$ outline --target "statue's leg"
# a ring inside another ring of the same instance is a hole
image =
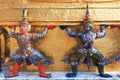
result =
[[[120,56],[119,56],[115,58],[115,61],[118,61],[120,64]],[[118,77],[120,77],[120,74],[117,74]]]
[[[19,75],[18,70],[19,70],[19,66],[22,62],[22,58],[19,54],[15,53],[14,52],[11,58],[10,58],[8,62],[11,66],[11,72],[10,73],[6,73],[5,76],[6,78],[10,77],[14,77]]]
[[[96,67],[97,65],[99,75],[100,77],[104,77],[107,78],[112,77],[112,76],[108,74],[104,74],[104,66],[107,62],[107,64],[111,63],[106,59],[105,59],[101,53],[102,52],[97,51],[99,50],[93,50],[96,51],[91,53],[93,53],[91,57],[93,62]]]
[[[72,71],[71,73],[67,73],[66,76],[67,77],[76,77],[77,76],[78,68],[78,61],[77,63],[78,59],[74,56],[76,55],[74,55],[70,57],[70,63]]]
[[[104,74],[104,65],[99,65],[97,66],[98,68],[99,76],[107,78],[112,77],[112,76],[108,74]]]
[[[11,58],[11,72],[9,73],[4,74],[6,78],[18,76],[19,74],[18,75],[19,65],[17,63],[17,59],[15,58]]]
[[[78,69],[78,65],[71,65],[72,71],[72,73],[68,73],[67,72],[66,77],[76,77],[77,75]]]
[[[39,75],[40,77],[49,78],[51,77],[51,74],[46,73],[44,70],[45,70],[46,65],[48,65],[52,64],[52,61],[50,59],[46,59],[42,54],[37,51],[34,51],[34,53],[27,57],[29,61],[35,65],[36,66],[38,66]]]
[[[68,56],[68,60],[66,57],[64,60],[66,59],[66,62],[69,62],[71,66],[72,70],[72,73],[68,73],[67,72],[66,77],[76,77],[77,75],[78,69],[78,65],[82,63],[83,63],[83,62],[85,58],[84,53],[85,53],[84,49],[80,48],[82,49],[79,49],[77,52],[73,53],[69,58]]]
[[[46,62],[38,61],[38,66],[39,76],[41,77],[50,78],[51,77],[51,73],[47,73],[43,70],[45,70],[45,63]]]

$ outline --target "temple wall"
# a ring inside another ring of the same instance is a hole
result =
[[[63,31],[59,29],[59,25],[66,25],[70,26],[73,31],[78,31],[76,30],[81,29],[80,23],[84,18],[86,10],[86,1],[89,1],[89,10],[91,17],[94,22],[93,23],[93,29],[95,32],[99,31],[99,24],[103,23],[110,24],[119,24],[120,22],[120,18],[119,14],[120,10],[120,1],[110,2],[113,0],[94,0],[96,2],[92,2],[93,0],[39,0],[0,0],[0,25],[3,25],[8,31],[9,33],[9,29],[6,26],[12,24],[17,26],[22,19],[22,9],[24,8],[28,8],[28,20],[33,26],[31,32],[42,32],[43,28],[47,25],[56,25],[56,28],[53,30],[49,30],[47,35],[46,35],[44,39],[38,40],[34,40],[33,46],[39,50],[39,51],[43,51],[46,55],[51,56],[51,57],[55,63],[52,65],[47,67],[47,70],[57,71],[60,70],[60,71],[65,70],[70,70],[70,69],[69,65],[64,63],[61,61],[65,56],[67,54],[71,52],[75,49],[79,47],[79,40],[75,39],[76,38],[71,38],[67,35],[66,31]],[[101,39],[97,39],[95,42],[94,47],[98,48],[98,50],[102,52],[104,56],[112,60],[114,58],[119,55],[120,55],[120,33],[120,29],[116,28],[112,29],[108,28],[106,30],[106,35],[105,37]],[[115,63],[106,66],[105,69],[107,71],[120,71],[120,63],[116,62],[113,62]],[[17,47],[16,40],[12,38],[10,38],[10,51],[11,55]],[[79,70],[83,71],[87,71],[87,65],[83,64],[79,66]],[[32,65],[26,68],[29,70],[32,71],[37,70],[37,67],[36,67]],[[91,66],[91,70],[96,70],[95,66]],[[15,32],[19,32],[19,28],[17,28]],[[106,1],[103,4],[102,1]]]

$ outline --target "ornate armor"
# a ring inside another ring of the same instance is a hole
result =
[[[17,43],[19,47],[20,48],[16,49],[12,56],[12,58],[15,58],[19,60],[16,60],[20,62],[18,63],[23,63],[19,61],[23,61],[18,59],[20,59],[24,56],[26,56],[27,59],[32,63],[37,66],[38,64],[37,60],[40,59],[38,60],[45,62],[43,61],[47,60],[42,54],[33,48],[32,49],[30,41],[33,37],[35,39],[36,38],[37,39],[44,38],[44,37],[48,30],[46,27],[43,32],[40,34],[29,33],[28,35],[23,35],[19,33],[14,33],[14,29],[12,29],[10,33],[11,37],[15,38],[17,41]],[[52,64],[51,60],[49,64],[49,62],[46,62],[46,65]]]

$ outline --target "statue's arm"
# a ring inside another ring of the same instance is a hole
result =
[[[44,38],[48,31],[48,28],[44,28],[43,32],[41,33],[33,33],[33,38],[35,39],[39,39]]]
[[[100,28],[100,32],[96,33],[96,37],[99,38],[103,38],[105,35],[106,34],[105,29],[102,25]]]
[[[67,27],[66,30],[67,30],[67,34],[71,37],[76,37],[76,33],[71,30],[71,29]]]
[[[18,33],[15,33],[15,28],[12,28],[10,31],[10,36],[13,38],[17,38]]]

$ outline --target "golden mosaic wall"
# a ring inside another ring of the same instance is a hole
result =
[[[52,66],[47,67],[47,70],[54,70],[52,71],[61,70],[70,70],[70,69],[69,65],[66,64],[61,61],[65,56],[68,53],[74,49],[76,49],[76,45],[78,47],[79,41],[74,38],[70,38],[65,31],[63,31],[59,29],[59,25],[63,25],[64,24],[70,26],[75,31],[79,29],[81,27],[78,27],[80,23],[80,21],[82,21],[84,17],[86,9],[86,3],[82,2],[85,0],[57,0],[60,1],[62,2],[55,2],[56,0],[52,0],[53,2],[46,2],[50,0],[43,0],[44,2],[45,3],[32,0],[4,0],[0,0],[0,25],[3,25],[8,31],[9,33],[9,29],[6,26],[10,24],[18,25],[22,18],[22,9],[26,7],[27,8],[29,9],[28,14],[28,20],[35,28],[35,32],[41,32],[46,25],[50,25],[53,24],[57,26],[54,30],[49,30],[48,33],[45,38],[40,40],[34,41],[36,43],[32,44],[39,50],[45,52],[45,54],[52,57],[55,63],[56,64],[50,65]],[[93,29],[94,31],[98,31],[99,30],[99,26],[97,26],[101,23],[114,24],[119,24],[120,22],[120,18],[119,14],[120,10],[120,2],[118,1],[119,2],[101,3],[92,3],[94,2],[89,3],[89,9],[91,17],[92,18],[94,22],[93,25]],[[111,60],[118,55],[120,55],[120,46],[119,48],[120,42],[120,38],[119,40],[120,34],[120,29],[115,28],[113,29],[107,28],[106,31],[106,37],[105,37],[102,39],[97,39],[95,42],[94,46],[100,50],[103,54],[106,57],[111,59]],[[120,63],[114,63],[105,67],[105,70],[108,71],[120,71]],[[12,38],[10,38],[10,53],[12,54],[17,47],[16,40]],[[79,66],[79,70],[86,71],[87,69],[87,65],[81,64],[83,65]],[[28,70],[33,71],[37,69],[34,65],[27,67]],[[91,70],[95,70],[97,69],[93,66],[91,66]],[[18,29],[15,31],[19,32]],[[89,1],[91,0],[87,0]],[[102,0],[104,1],[106,0]]]

